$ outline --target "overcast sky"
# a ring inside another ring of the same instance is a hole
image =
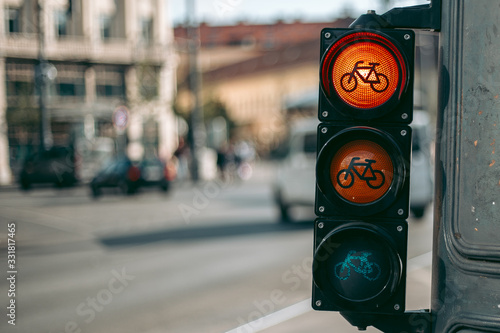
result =
[[[230,24],[241,20],[245,20],[251,22],[271,22],[279,18],[286,20],[292,20],[300,18],[305,21],[316,21],[331,20],[340,16],[347,11],[351,12],[356,17],[370,9],[374,9],[380,14],[386,11],[381,5],[382,0],[195,0],[196,6],[197,17],[199,21],[205,21],[215,25]],[[170,0],[170,6],[173,22],[178,23],[185,21],[186,0]],[[392,5],[397,7],[429,3],[425,0],[392,0]]]

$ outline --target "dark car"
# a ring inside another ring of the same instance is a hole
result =
[[[93,197],[98,197],[101,193],[101,188],[118,188],[125,194],[132,194],[136,192],[140,185],[141,181],[141,172],[137,162],[132,161],[126,157],[120,157],[113,160],[100,171],[97,174],[90,183]]]
[[[29,189],[33,184],[52,183],[58,186],[71,186],[78,182],[77,171],[78,167],[77,156],[73,148],[67,147],[61,147],[57,146],[45,151],[41,151],[30,155],[25,159],[19,177],[20,186],[24,189]]]
[[[157,158],[151,158],[142,160],[139,164],[140,172],[140,186],[159,186],[164,192],[168,191],[170,187],[170,183],[174,180],[176,175],[176,171],[175,166],[171,163],[165,163]]]

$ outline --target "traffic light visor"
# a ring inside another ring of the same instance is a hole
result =
[[[369,110],[397,104],[406,88],[408,81],[408,67],[405,59],[393,40],[384,34],[365,31],[349,33],[341,38],[329,47],[322,61],[321,68],[321,80],[323,90],[328,98],[334,103],[338,102],[347,104],[351,108],[362,110]],[[376,113],[373,117],[378,117]]]

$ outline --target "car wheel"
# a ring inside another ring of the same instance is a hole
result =
[[[280,216],[280,222],[283,223],[287,223],[291,222],[291,220],[289,210],[289,206],[285,204],[279,191],[277,191],[275,195],[275,200],[279,208]]]
[[[64,173],[62,176],[62,177],[61,181],[59,185],[62,187],[69,187],[75,185],[76,181],[76,178],[70,173]]]
[[[168,192],[170,187],[170,183],[169,181],[165,181],[164,183],[163,181],[160,187],[160,189],[164,192]]]
[[[425,212],[425,206],[420,206],[422,207],[411,207],[410,209],[412,213],[415,218],[420,219],[424,216]]]
[[[280,210],[281,222],[284,223],[290,223],[291,221],[289,210],[289,206],[287,206],[283,204],[282,204],[279,206]]]
[[[128,183],[129,182],[124,181],[120,181],[118,185],[118,186],[120,190],[123,194],[130,194],[130,187]]]
[[[137,190],[137,186],[126,181],[121,181],[118,185],[123,194],[129,195],[134,194]]]
[[[30,182],[24,177],[22,177],[20,183],[22,190],[29,190],[31,186]]]
[[[93,198],[97,198],[101,195],[101,191],[97,185],[92,185],[91,188],[92,196]]]

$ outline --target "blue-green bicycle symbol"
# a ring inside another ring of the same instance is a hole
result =
[[[351,275],[351,267],[356,273],[360,274],[369,281],[373,281],[377,280],[380,276],[381,272],[380,267],[377,263],[371,262],[367,258],[372,254],[368,252],[361,252],[357,255],[357,251],[352,250],[348,252],[347,256],[344,261],[339,263],[335,265],[335,276],[340,280],[347,280]]]

